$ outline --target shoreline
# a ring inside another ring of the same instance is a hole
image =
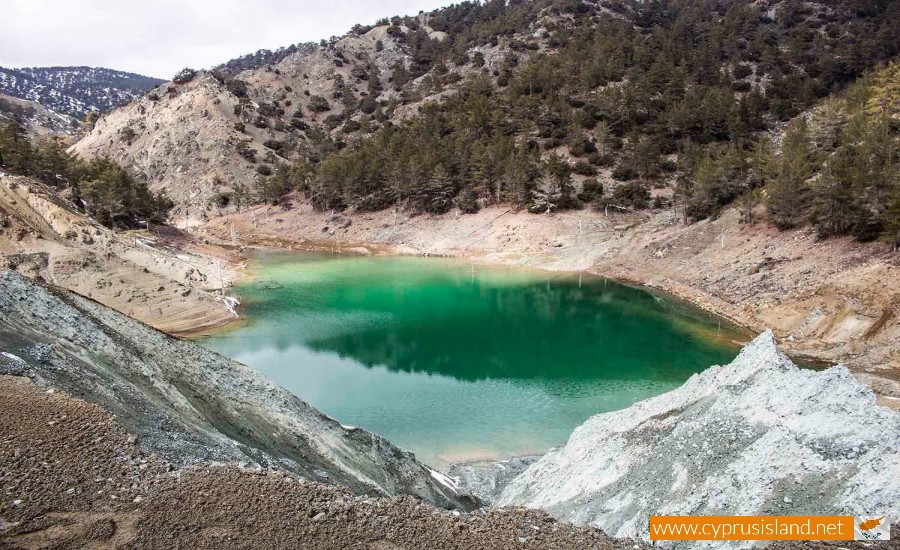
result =
[[[256,244],[243,247],[252,251],[287,253],[324,253],[338,256],[442,258],[469,261],[488,268],[505,268],[569,276],[583,274],[595,278],[605,279],[617,284],[640,290],[684,306],[692,308],[716,321],[722,323],[723,327],[743,335],[747,339],[731,342],[737,346],[743,346],[761,331],[748,324],[709,306],[706,301],[699,301],[691,295],[682,293],[664,286],[647,284],[637,279],[606,274],[596,269],[572,270],[535,266],[523,266],[512,263],[488,259],[483,256],[447,253],[441,254],[411,254],[400,248],[370,243],[350,243],[338,241],[320,241],[316,242],[291,242],[288,247]],[[210,331],[230,330],[246,323],[246,317],[241,317],[218,324],[200,327],[196,330],[185,331],[171,334],[182,338],[195,339],[208,336]],[[241,283],[251,282],[260,275],[253,272],[250,262],[243,262],[240,267],[234,268],[235,277],[232,288]],[[814,356],[792,351],[789,355],[793,359],[833,367],[834,362]],[[244,255],[245,260],[250,260],[249,255]]]
[[[471,215],[415,216],[401,217],[395,212],[357,213],[343,219],[352,221],[335,228],[334,218],[301,202],[289,210],[266,214],[271,207],[263,206],[214,218],[199,230],[206,237],[225,245],[232,226],[238,227],[245,247],[281,251],[334,252],[344,255],[446,257],[497,267],[525,268],[557,273],[584,273],[659,294],[687,304],[751,337],[771,327],[783,348],[794,359],[813,364],[845,364],[880,396],[900,398],[900,340],[893,338],[900,330],[891,300],[900,298],[900,284],[895,275],[899,259],[876,244],[862,244],[840,239],[819,242],[806,230],[782,233],[761,223],[745,227],[735,212],[726,212],[719,219],[687,226],[676,222],[670,211],[605,216],[601,213],[577,211],[546,216],[488,208]],[[896,398],[887,405],[897,409]],[[834,260],[849,256],[853,261]]]
[[[728,329],[742,334],[747,339],[740,342],[734,341],[737,346],[744,345],[759,333],[754,328],[693,299],[664,287],[644,284],[638,280],[625,277],[610,276],[593,269],[579,270],[554,269],[546,267],[516,265],[512,263],[486,259],[482,256],[473,255],[437,254],[409,254],[395,247],[366,243],[353,243],[320,241],[315,243],[290,243],[290,247],[254,244],[242,247],[251,251],[289,253],[324,253],[338,256],[442,258],[463,261],[470,261],[489,268],[507,268],[525,271],[533,271],[566,276],[575,276],[581,273],[594,278],[606,279],[616,284],[644,291],[679,304],[693,308],[714,320],[727,324]],[[238,318],[183,331],[170,332],[164,331],[173,336],[188,339],[196,339],[206,336],[209,331],[229,330],[237,327],[247,321],[241,313]],[[235,275],[230,288],[235,289],[239,283],[251,282],[260,276],[251,268],[250,255],[242,254],[244,261],[240,265],[231,267]],[[792,353],[791,356],[806,361],[834,365],[829,361]],[[242,305],[237,308],[242,313]]]

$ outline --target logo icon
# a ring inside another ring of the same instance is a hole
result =
[[[856,516],[854,519],[854,536],[855,540],[866,540],[870,541],[883,540],[890,540],[890,529],[891,521],[885,516]]]

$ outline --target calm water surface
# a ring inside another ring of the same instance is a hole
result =
[[[258,369],[286,388],[344,424],[365,427],[414,452],[424,461],[441,467],[454,460],[541,452],[566,441],[572,430],[591,415],[626,407],[638,400],[673,389],[707,366],[732,360],[743,337],[679,302],[594,277],[472,265],[463,261],[419,258],[376,258],[266,252],[254,258],[256,278],[236,288],[245,305],[246,325],[202,339],[201,344]]]

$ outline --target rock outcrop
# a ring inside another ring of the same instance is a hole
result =
[[[594,416],[577,429],[566,445],[547,454],[509,484],[498,500],[498,505],[521,505],[544,509],[557,519],[596,526],[613,536],[649,539],[648,516],[652,515],[758,515],[885,514],[896,519],[900,510],[900,414],[876,405],[874,395],[841,366],[818,371],[800,369],[776,349],[773,335],[768,331],[752,341],[730,365],[715,366],[690,378],[682,387],[620,411]]]
[[[156,235],[148,231],[118,232],[100,225],[45,185],[29,178],[0,174],[0,267],[13,269],[33,279],[41,279],[95,300],[170,334],[178,334],[226,324],[237,317],[222,293],[230,284],[233,274],[220,256],[228,257],[227,251],[217,247],[206,246],[187,235],[176,233],[174,246],[168,246],[162,236],[173,232],[164,228],[154,228]]]
[[[400,449],[381,437],[357,428],[345,428],[254,370],[187,341],[175,339],[90,300],[63,290],[37,285],[10,271],[0,271],[0,374],[22,375],[96,404],[115,415],[126,430],[138,436],[141,446],[177,466],[205,463],[230,463],[278,469],[315,481],[343,485],[362,495],[413,495],[443,507],[471,508],[474,502],[453,489],[408,452]]]

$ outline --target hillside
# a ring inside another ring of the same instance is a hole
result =
[[[883,395],[897,397],[898,356],[894,249],[900,241],[899,63],[900,4],[871,3],[704,2],[693,0],[665,3],[548,1],[464,4],[409,18],[394,18],[321,44],[305,44],[231,60],[212,72],[188,71],[131,104],[106,115],[71,151],[83,157],[111,155],[174,200],[173,220],[228,242],[356,247],[468,256],[555,269],[584,269],[672,292],[754,331],[772,327],[793,352],[828,361],[845,361]]]
[[[176,235],[171,236],[161,228],[153,227],[159,234],[143,231],[120,233],[106,228],[75,208],[73,204],[57,196],[56,190],[29,178],[0,174],[0,268],[13,269],[31,278],[47,281],[98,301],[142,322],[175,333],[228,323],[235,318],[232,306],[223,299],[221,291],[228,286],[233,275],[226,264],[228,253]]]
[[[17,274],[3,270],[0,275],[0,374],[25,376],[95,403],[117,417],[117,421],[138,437],[144,450],[178,467],[215,463],[271,469],[306,479],[349,487],[355,494],[390,496],[408,494],[446,508],[471,509],[473,503],[407,453],[376,434],[343,426],[274,383],[259,372],[192,343],[170,337],[101,304],[69,292],[32,283]]]
[[[145,452],[142,441],[126,430],[119,420],[95,405],[20,377],[0,376],[0,453],[5,453],[4,476],[9,483],[16,482],[16,489],[0,503],[0,517],[4,517],[3,545],[16,547],[159,548],[271,549],[304,547],[320,550],[340,550],[365,544],[367,548],[453,550],[463,547],[474,550],[497,550],[523,539],[540,548],[564,548],[574,550],[636,550],[634,541],[614,541],[598,530],[554,522],[545,512],[526,510],[481,510],[468,514],[440,509],[409,497],[375,498],[354,495],[345,488],[297,478],[279,471],[203,465],[173,469],[162,457]]]
[[[35,101],[24,100],[0,93],[0,124],[16,123],[25,128],[27,133],[33,137],[52,135],[71,136],[75,134],[80,127],[80,123],[77,119],[51,111]]]
[[[141,96],[147,90],[160,84],[161,80],[136,74],[103,68],[85,67],[32,67],[15,69],[0,67],[0,92],[21,99],[33,101],[56,113],[82,120],[91,112],[105,112],[129,102]]]
[[[300,190],[321,209],[378,210],[393,206],[419,212],[469,211],[498,202],[536,210],[561,209],[604,203],[628,208],[648,206],[645,189],[681,189],[681,202],[700,195],[676,184],[686,176],[694,181],[704,154],[720,156],[727,147],[748,152],[757,134],[780,127],[812,105],[898,53],[898,5],[878,2],[861,9],[853,3],[719,2],[712,6],[698,0],[665,3],[536,0],[511,3],[464,4],[413,17],[388,19],[372,27],[358,26],[341,38],[319,44],[305,44],[235,60],[208,74],[186,71],[169,84],[109,116],[72,149],[81,156],[109,155],[170,194],[183,212],[199,222],[222,209],[275,200],[288,189]],[[753,184],[742,182],[687,208],[691,217],[707,217]]]

